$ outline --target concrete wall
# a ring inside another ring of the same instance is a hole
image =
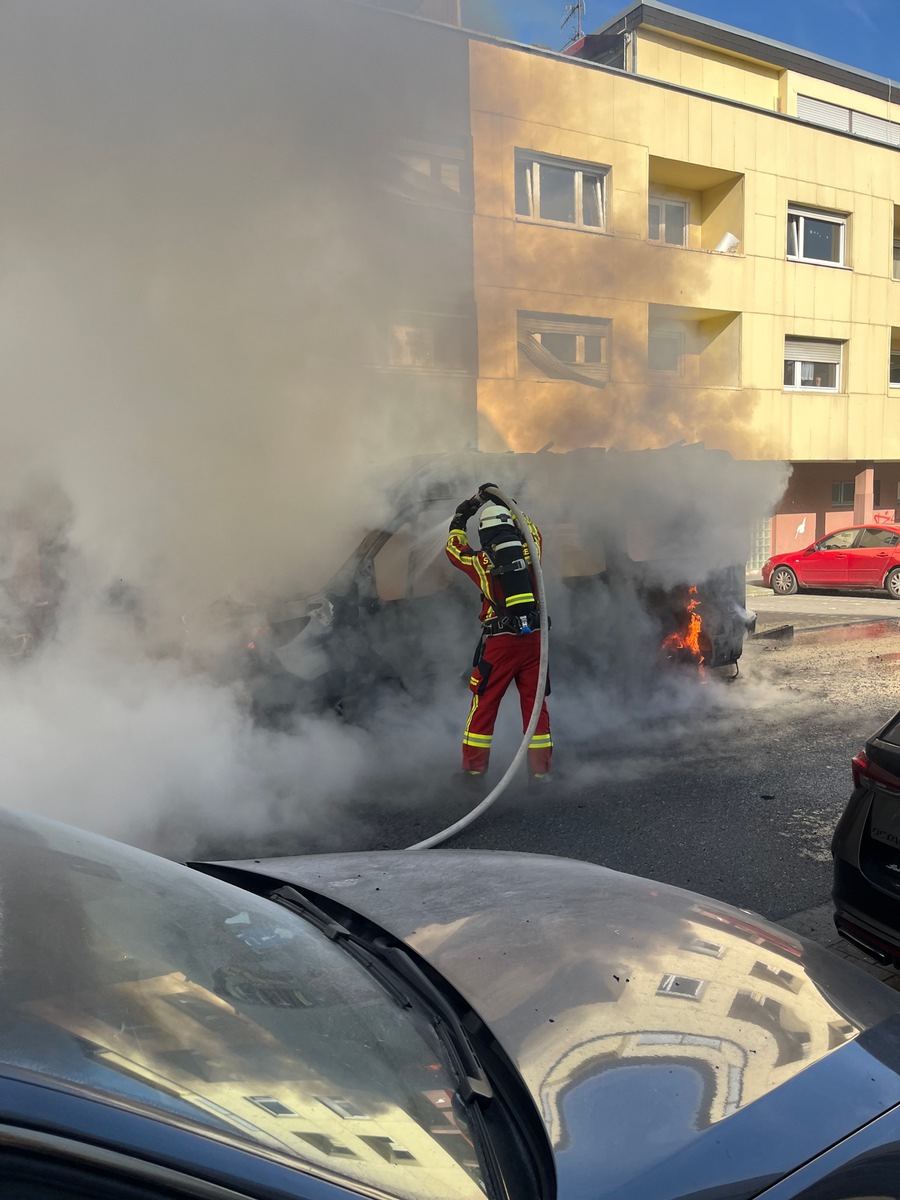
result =
[[[727,96],[745,103],[773,110],[778,109],[780,69],[724,54],[711,48],[644,26],[637,31],[637,70],[639,74],[718,96]]]

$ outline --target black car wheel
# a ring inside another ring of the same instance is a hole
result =
[[[770,586],[775,594],[784,595],[790,595],[798,592],[798,583],[796,575],[788,566],[778,566],[772,573],[770,580]]]
[[[888,574],[885,580],[885,587],[890,597],[900,600],[900,566],[891,570]]]

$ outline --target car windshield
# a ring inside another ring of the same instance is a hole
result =
[[[216,1130],[317,1171],[400,1197],[484,1197],[472,1133],[455,1098],[455,1084],[430,1025],[399,1006],[353,959],[300,917],[271,902],[153,855],[41,819],[0,814],[0,1060]]]

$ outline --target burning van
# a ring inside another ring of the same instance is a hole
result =
[[[255,717],[263,723],[286,727],[300,714],[333,710],[350,719],[360,719],[386,689],[427,704],[442,684],[455,684],[467,668],[478,638],[477,599],[470,583],[448,563],[444,551],[449,521],[458,501],[473,494],[482,483],[492,480],[537,522],[543,534],[543,567],[551,622],[551,674],[554,686],[581,673],[600,680],[623,674],[648,677],[676,663],[701,671],[736,665],[755,618],[746,608],[745,567],[752,525],[770,513],[783,485],[782,464],[737,461],[724,452],[693,445],[633,453],[596,449],[530,454],[458,453],[413,460],[390,472],[380,483],[389,500],[389,519],[365,535],[341,567],[316,594],[287,598],[258,611],[231,612],[228,624],[241,624],[231,668],[242,677]]]

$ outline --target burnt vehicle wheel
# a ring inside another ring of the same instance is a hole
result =
[[[789,567],[779,566],[773,571],[770,582],[771,588],[776,595],[788,595],[795,594],[798,590],[797,576]]]
[[[890,597],[895,599],[900,600],[900,566],[891,570],[887,576],[885,582],[885,587]]]

